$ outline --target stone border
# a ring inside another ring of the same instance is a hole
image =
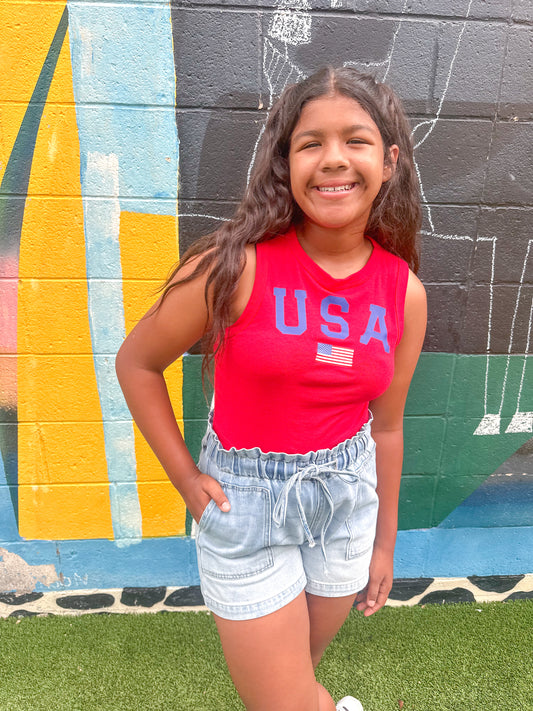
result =
[[[87,590],[19,593],[15,592],[0,593],[0,618],[54,615],[111,614],[184,611],[206,611],[199,586],[185,587],[125,588],[103,590]],[[465,602],[475,602],[504,601],[518,599],[533,599],[533,574],[510,576],[470,576],[466,578],[424,578],[395,580],[387,605],[395,607],[431,604],[449,604]]]

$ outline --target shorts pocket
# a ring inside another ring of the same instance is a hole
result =
[[[199,556],[199,563],[201,570],[210,576],[221,579],[235,579],[255,575],[265,570],[273,565],[273,557],[270,545],[271,505],[269,490],[258,486],[243,486],[220,482],[231,504],[231,510],[227,513],[222,513],[217,506],[205,511],[200,521],[200,528],[197,541]]]
[[[375,459],[371,457],[363,468],[362,475],[357,484],[357,495],[355,505],[351,513],[346,520],[345,524],[348,532],[346,555],[347,560],[362,556],[370,551],[374,542],[378,509],[378,498],[375,486]]]

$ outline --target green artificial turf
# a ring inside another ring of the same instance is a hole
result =
[[[79,617],[35,617],[0,620],[0,711],[243,711],[226,669],[212,616],[205,613],[170,613],[127,615],[87,615]],[[504,603],[441,605],[418,607],[386,608],[366,619],[354,611],[322,660],[317,676],[336,699],[348,693],[359,697],[368,711],[533,711],[533,600],[523,600]]]

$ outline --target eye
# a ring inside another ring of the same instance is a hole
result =
[[[316,147],[320,145],[319,142],[315,141],[313,141],[303,145],[301,149],[304,150],[308,148],[312,148]]]
[[[348,140],[348,143],[351,144],[357,145],[358,144],[364,144],[367,142],[362,139],[358,138],[353,138]]]

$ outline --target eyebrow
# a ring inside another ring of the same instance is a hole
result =
[[[373,133],[374,129],[371,125],[363,124],[354,124],[350,126],[345,128],[342,132],[346,134],[353,133],[362,130]],[[292,140],[295,140],[306,137],[324,137],[324,132],[318,129],[316,130],[311,129],[311,130],[301,132],[293,136],[292,135]]]

